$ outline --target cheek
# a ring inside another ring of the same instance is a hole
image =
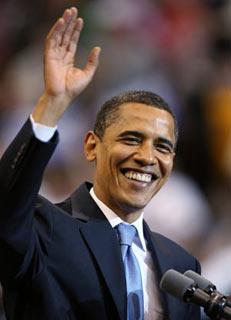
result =
[[[131,153],[130,153],[128,149],[120,146],[115,146],[111,151],[110,149],[109,158],[109,163],[111,167],[115,169],[116,168],[126,161],[129,159]]]
[[[101,169],[101,171],[107,172],[108,179],[112,180],[113,179],[117,179],[118,173],[119,169],[120,171],[120,166],[131,159],[133,153],[132,152],[127,146],[122,146],[122,145],[118,143],[113,143],[115,144],[109,146],[107,145],[102,148],[99,149],[98,158],[98,163]]]
[[[98,162],[98,169],[100,170],[101,174],[104,173],[105,181],[106,182],[113,177],[116,165],[118,161],[117,158],[118,158],[114,152],[108,148],[106,146],[99,151]]]
[[[162,159],[162,161],[160,161],[161,170],[163,175],[169,176],[172,171],[173,167],[173,159],[171,158],[169,159]]]

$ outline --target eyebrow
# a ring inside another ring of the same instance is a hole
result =
[[[142,131],[130,130],[126,130],[128,131],[123,131],[125,132],[120,133],[118,137],[121,138],[131,135],[132,136],[140,137],[144,137],[145,136],[143,132]],[[174,144],[168,139],[164,137],[161,137],[161,136],[156,139],[158,140],[156,141],[161,142],[167,145],[172,149],[174,150],[175,148]]]
[[[142,131],[130,130],[126,130],[128,131],[124,131],[118,135],[120,136],[118,137],[124,137],[130,135],[136,136],[139,137],[144,137],[144,135]]]

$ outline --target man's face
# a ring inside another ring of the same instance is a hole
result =
[[[95,146],[92,151],[96,162],[96,169],[94,179],[94,190],[99,199],[102,201],[122,218],[132,214],[139,214],[166,181],[172,170],[174,155],[175,138],[174,129],[174,121],[171,115],[166,111],[139,103],[127,103],[120,106],[118,119],[106,129],[102,140],[95,137],[96,141]]]

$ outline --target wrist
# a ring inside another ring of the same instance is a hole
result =
[[[35,122],[51,127],[53,127],[57,126],[59,120],[66,109],[67,107],[70,103],[69,98],[68,100],[66,96],[53,96],[45,92],[40,98],[33,112],[32,111],[32,116]]]

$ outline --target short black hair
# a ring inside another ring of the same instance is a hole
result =
[[[136,90],[131,91],[127,91],[113,97],[105,102],[101,107],[96,117],[94,128],[94,133],[101,139],[103,138],[106,128],[110,126],[117,119],[119,115],[118,110],[121,105],[127,103],[140,103],[160,109],[164,110],[170,113],[174,121],[174,129],[176,142],[178,138],[178,127],[177,120],[175,115],[170,107],[164,99],[158,95],[150,91]]]

